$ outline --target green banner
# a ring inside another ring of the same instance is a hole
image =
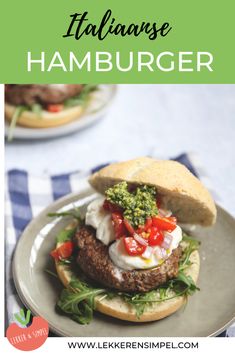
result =
[[[235,0],[214,1],[210,0],[167,0],[123,1],[103,0],[99,1],[89,0],[42,0],[38,1],[22,0],[20,1],[8,1],[1,5],[1,49],[0,82],[5,83],[166,83],[235,83],[235,65],[234,24]]]

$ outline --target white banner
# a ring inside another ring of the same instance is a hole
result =
[[[143,338],[127,337],[123,338],[117,337],[106,337],[100,338],[89,337],[61,338],[57,338],[48,338],[43,346],[42,346],[35,351],[38,353],[49,353],[54,352],[58,353],[63,352],[63,353],[72,352],[88,352],[92,353],[99,352],[111,352],[120,353],[125,351],[126,353],[157,352],[186,352],[195,353],[193,352],[204,353],[212,352],[215,353],[220,352],[235,353],[235,338],[197,338],[193,337],[179,338],[175,338],[147,337]],[[1,352],[8,353],[14,353],[18,350],[11,345],[5,337],[1,345]]]

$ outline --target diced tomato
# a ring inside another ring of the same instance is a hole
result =
[[[58,252],[60,257],[65,259],[70,257],[72,254],[74,247],[74,245],[72,241],[68,241],[64,243],[58,248]]]
[[[150,217],[146,219],[145,225],[144,228],[146,232],[150,227],[151,229],[152,223],[152,218]]]
[[[170,217],[166,217],[166,219],[175,224],[177,224],[177,218],[172,216]]]
[[[108,211],[112,213],[113,212],[121,212],[121,208],[118,206],[105,199],[105,202],[104,200],[103,206],[104,210]]]
[[[62,111],[64,107],[63,104],[51,104],[47,105],[47,108],[46,108],[48,112],[50,112],[54,113]]]
[[[59,260],[59,255],[57,251],[57,249],[55,249],[51,251],[50,254],[55,260]]]
[[[53,258],[57,260],[61,259],[65,259],[69,258],[72,254],[74,247],[74,246],[73,242],[69,241],[68,241],[64,243],[59,247],[55,249],[50,253]]]
[[[126,229],[124,223],[122,214],[119,212],[113,212],[112,215],[112,222],[113,224],[116,237],[117,238],[119,238],[125,235],[126,233]]]
[[[146,246],[140,244],[132,237],[124,237],[123,239],[125,247],[125,248],[127,252],[130,256],[137,256],[143,254],[146,249]]]
[[[124,224],[128,232],[132,235],[135,233],[135,230],[127,219],[124,219]]]
[[[159,230],[158,229],[157,227],[152,227],[151,230],[150,235],[148,239],[148,242],[150,246],[157,246],[161,245],[164,239],[163,233]]]
[[[166,218],[163,218],[156,216],[152,218],[153,224],[156,227],[160,230],[167,231],[172,231],[176,228],[176,224]]]

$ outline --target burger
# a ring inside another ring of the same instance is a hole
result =
[[[27,84],[23,85],[11,84],[7,84],[5,87],[5,112],[6,118],[12,126],[19,125],[31,128],[46,128],[58,126],[66,124],[80,117],[84,109],[84,105],[88,102],[91,92],[97,89],[96,85],[66,84]]]
[[[51,253],[54,260],[58,277],[65,287],[57,302],[58,309],[82,324],[90,322],[94,310],[119,319],[134,322],[144,322],[158,320],[175,313],[185,302],[188,296],[199,290],[196,284],[198,279],[200,263],[198,248],[200,243],[194,238],[185,234],[184,227],[189,225],[212,226],[216,220],[216,208],[212,198],[207,190],[197,178],[183,165],[174,161],[162,161],[145,157],[110,165],[93,174],[88,181],[96,192],[94,200],[87,205],[83,218],[77,215],[77,210],[57,215],[73,215],[74,219],[57,237],[56,247]]]

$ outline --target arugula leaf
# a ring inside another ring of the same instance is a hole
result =
[[[191,265],[190,256],[195,250],[198,250],[200,243],[198,240],[189,236],[184,233],[182,241],[186,243],[187,243],[187,245],[183,252],[179,265],[179,271],[181,271],[187,268]]]
[[[167,294],[168,288],[160,287],[159,290],[159,296],[161,300],[165,299],[167,296]]]
[[[195,293],[199,288],[195,284],[191,276],[187,276],[181,272],[176,278],[169,281],[165,284],[159,287],[155,290],[153,290],[147,293],[141,293],[131,296],[125,294],[122,294],[123,299],[134,307],[136,311],[136,314],[138,318],[142,315],[146,308],[148,306],[154,303],[159,303],[170,300],[176,298],[180,296],[184,296],[186,297]]]
[[[48,269],[46,269],[45,272],[58,279],[58,275],[54,272]]]
[[[192,237],[187,235],[187,234],[183,232],[182,241],[184,241],[198,249],[198,248],[201,243],[200,241]]]
[[[98,89],[98,85],[96,85],[88,84],[84,86],[80,94],[74,97],[68,99],[64,102],[64,106],[67,107],[71,107],[79,105],[83,106],[86,105],[89,99],[90,93]]]
[[[15,110],[10,123],[8,137],[8,142],[9,142],[13,140],[13,135],[15,127],[16,127],[17,121],[20,117],[22,113],[29,109],[25,106],[17,106]]]
[[[195,291],[200,290],[196,285],[191,276],[187,275],[185,275],[183,271],[179,271],[179,273],[176,279],[175,280],[175,285],[174,290],[177,294],[177,290],[181,291],[182,293],[182,288],[184,288],[183,291],[184,291],[186,295],[191,295],[195,293]]]
[[[83,88],[82,92],[81,92],[79,97],[83,100],[87,100],[86,99],[89,95],[91,93],[99,89],[98,85],[90,84],[86,84]]]
[[[65,107],[73,107],[77,106],[82,105],[82,101],[81,98],[71,98],[67,100],[66,101],[64,104]]]
[[[49,213],[46,215],[49,217],[62,217],[71,216],[80,222],[81,220],[80,212],[79,208],[75,208],[70,211],[61,212]]]
[[[38,117],[41,118],[43,109],[41,105],[36,103],[34,104],[30,107],[30,108],[33,113],[37,114]]]
[[[72,238],[75,234],[77,229],[75,226],[75,228],[69,229],[65,229],[60,232],[59,233],[56,238],[56,242],[59,243],[63,243],[72,239]]]
[[[147,305],[152,305],[150,304],[156,301],[156,291],[149,291],[151,292],[143,293],[145,294],[140,293],[132,295],[128,295],[125,293],[124,293],[121,295],[124,300],[130,304],[135,308],[137,318],[140,318],[142,314],[143,314],[145,310]]]
[[[87,284],[77,280],[72,280],[70,283],[68,288],[63,290],[59,299],[57,305],[61,310],[67,314],[70,314],[72,319],[81,324],[86,324],[90,323],[93,317],[93,311],[95,308],[95,297],[100,294],[105,292],[105,289],[100,289],[89,287]]]

